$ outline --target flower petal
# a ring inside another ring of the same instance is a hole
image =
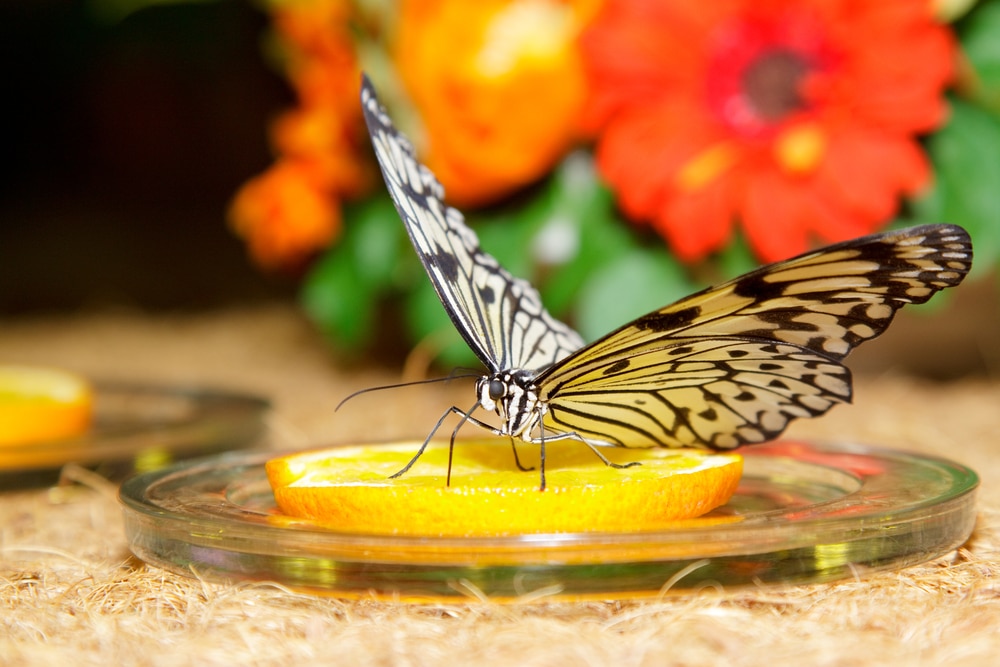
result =
[[[866,221],[884,221],[889,219],[896,209],[898,196],[903,193],[912,194],[924,187],[929,180],[929,170],[926,158],[912,139],[861,128],[845,127],[833,134],[826,159],[816,175],[816,188],[826,198],[843,202],[845,206]]]
[[[233,231],[247,242],[250,253],[256,263],[263,268],[273,270],[293,267],[315,252],[327,246],[333,239],[340,227],[340,212],[332,196],[320,184],[315,168],[305,162],[285,159],[276,163],[264,173],[246,182],[237,193],[230,206],[228,217]]]
[[[797,0],[729,0],[695,3],[684,0],[610,0],[582,40],[593,90],[583,120],[598,132],[598,165],[629,217],[651,221],[681,257],[691,261],[722,245],[736,211],[753,248],[765,260],[778,260],[807,249],[814,237],[837,241],[871,231],[892,217],[901,194],[918,191],[928,180],[928,164],[912,134],[928,131],[942,121],[946,108],[942,92],[952,71],[955,47],[953,35],[933,18],[926,0]]]
[[[678,178],[686,166],[701,155],[707,146],[715,145],[720,139],[715,127],[683,99],[671,104],[651,105],[632,109],[617,122],[609,126],[597,151],[597,162],[602,175],[621,195],[620,205],[633,216],[648,217],[659,208],[658,200],[672,194],[679,184]]]
[[[686,262],[697,261],[724,247],[730,236],[734,220],[731,204],[732,197],[727,193],[732,183],[727,179],[721,179],[698,191],[676,196],[665,201],[660,213],[653,219],[653,226],[669,240],[672,249],[678,258]]]
[[[603,126],[620,110],[634,106],[637,99],[656,104],[683,89],[693,96],[701,92],[706,64],[702,48],[712,28],[734,11],[733,6],[740,4],[731,0],[714,0],[697,6],[693,3],[672,1],[661,2],[609,0],[590,28],[580,36],[581,48],[587,56],[587,67],[592,86],[591,96],[581,121],[583,127],[593,131]]]
[[[460,205],[477,205],[491,202],[543,176],[579,138],[577,122],[586,92],[586,83],[576,41],[590,2],[566,3],[548,0],[462,2],[409,0],[400,5],[400,23],[407,28],[400,31],[394,59],[400,75],[421,116],[424,142],[420,147],[425,161],[445,186],[450,201]]]

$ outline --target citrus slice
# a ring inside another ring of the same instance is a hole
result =
[[[92,416],[92,389],[84,378],[66,371],[26,366],[0,365],[0,447],[61,439],[81,434],[89,427]]]
[[[349,446],[287,455],[267,461],[266,470],[278,507],[287,515],[312,520],[346,532],[432,536],[494,536],[529,533],[656,530],[703,514],[727,502],[735,491],[742,472],[742,458],[735,454],[718,454],[687,450],[602,448],[602,453],[613,462],[642,464],[622,469],[605,466],[583,443],[557,440],[546,444],[546,490],[539,491],[538,446],[519,446],[522,465],[535,465],[536,471],[522,471],[516,467],[509,443],[497,440],[459,441],[455,446],[450,485],[446,485],[448,444],[433,443],[410,470],[397,478],[389,478],[409,461],[420,445],[414,442]]]

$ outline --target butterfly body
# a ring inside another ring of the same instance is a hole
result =
[[[545,404],[539,401],[539,388],[535,380],[535,373],[524,369],[504,371],[490,375],[484,375],[477,381],[476,390],[479,406],[489,412],[495,413],[501,419],[500,435],[517,437],[527,441],[532,441],[531,434],[538,424],[545,411]]]
[[[925,302],[939,290],[959,284],[971,267],[972,251],[968,233],[954,225],[927,225],[880,233],[840,243],[760,268],[635,319],[587,346],[573,329],[551,316],[542,305],[538,292],[527,282],[510,274],[483,249],[459,212],[443,203],[443,188],[431,172],[417,161],[409,141],[394,128],[367,78],[362,82],[362,105],[375,151],[389,190],[424,268],[455,327],[488,369],[476,384],[476,405],[467,412],[452,407],[437,424],[452,412],[494,433],[542,445],[542,485],[544,489],[544,442],[569,437],[591,445],[729,448],[772,440],[794,419],[820,416],[836,404],[851,401],[851,374],[841,361],[855,346],[884,332],[902,305]],[[498,415],[500,427],[479,421],[472,414],[478,407]]]

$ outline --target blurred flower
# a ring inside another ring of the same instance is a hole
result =
[[[251,256],[258,265],[269,270],[275,270],[294,267],[331,242],[340,225],[339,207],[308,162],[285,160],[277,163],[265,172],[244,184],[231,203],[229,217],[234,231],[246,240]]]
[[[271,126],[271,142],[279,160],[263,174],[247,182],[234,198],[229,215],[232,228],[246,240],[254,260],[266,269],[294,267],[332,242],[340,228],[340,201],[364,192],[371,179],[364,157],[368,150],[358,100],[360,73],[350,28],[351,4],[343,0],[275,0],[268,5],[281,45],[284,68],[301,105],[282,114]]]
[[[463,0],[403,0],[400,7],[399,36],[395,51],[395,65],[421,117],[424,134],[423,158],[444,184],[450,200],[463,205],[487,203],[543,176],[565,153],[577,137],[577,121],[587,90],[578,47],[578,35],[595,10],[596,0],[571,1],[545,0],[484,0],[476,3]]]
[[[315,176],[325,187],[339,197],[352,197],[366,191],[370,183],[370,173],[364,166],[363,152],[357,143],[358,132],[354,128],[359,119],[339,115],[324,105],[312,105],[289,111],[278,117],[271,127],[271,141],[280,155],[311,163]],[[351,95],[356,97],[357,91],[352,91]]]
[[[610,0],[583,38],[583,50],[593,87],[583,122],[598,134],[597,160],[602,173],[618,195],[623,210],[632,217],[650,220],[682,260],[694,261],[727,244],[737,215],[754,250],[763,260],[777,260],[808,249],[812,234],[830,242],[868,233],[893,216],[899,195],[916,193],[928,182],[929,166],[913,135],[936,128],[947,110],[941,93],[951,74],[954,47],[949,31],[935,23],[927,0],[712,0],[704,3],[685,0]]]
[[[960,18],[970,11],[978,0],[931,0],[932,9],[934,14],[940,21],[947,22],[951,22]]]

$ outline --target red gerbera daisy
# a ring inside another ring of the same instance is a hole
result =
[[[913,135],[936,128],[946,114],[942,91],[950,76],[953,57],[952,35],[934,20],[927,0],[610,0],[582,40],[593,89],[584,123],[598,134],[597,160],[603,175],[617,193],[623,210],[632,217],[651,221],[683,260],[694,261],[725,245],[737,216],[754,251],[764,260],[777,260],[806,250],[813,235],[832,242],[870,232],[893,216],[900,194],[916,193],[929,179],[929,166]]]

